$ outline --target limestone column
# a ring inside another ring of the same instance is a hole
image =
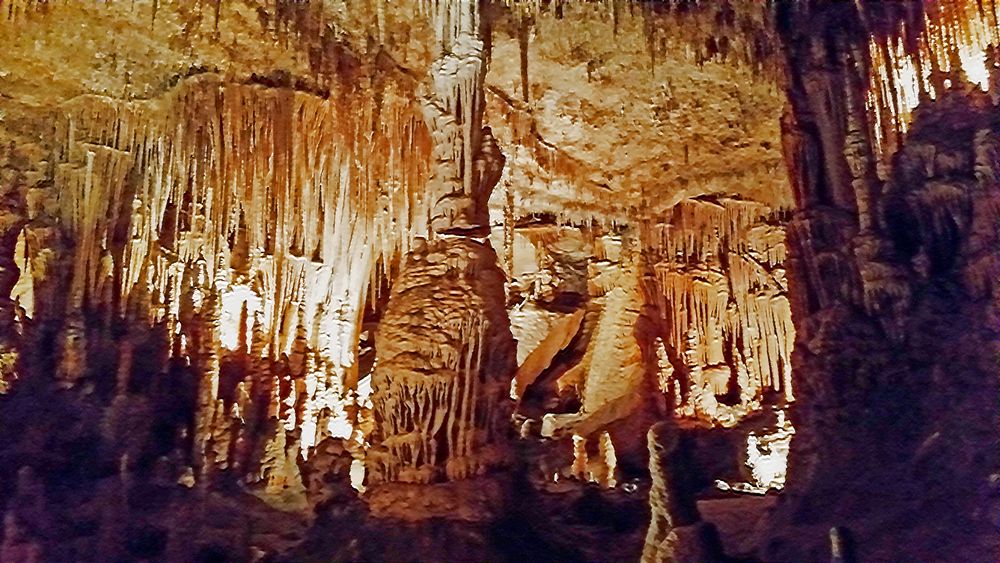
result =
[[[479,25],[479,4],[473,0],[449,0],[426,2],[443,53],[434,63],[422,93],[425,119],[434,143],[432,176],[428,188],[433,204],[430,241],[417,243],[405,258],[376,335],[377,361],[372,377],[374,425],[366,465],[370,500],[389,489],[378,486],[396,483],[423,484],[459,481],[483,474],[507,459],[506,442],[509,413],[506,396],[515,367],[516,351],[505,306],[505,278],[493,248],[478,238],[489,234],[487,201],[501,174],[504,160],[488,128],[482,127],[485,56]]]

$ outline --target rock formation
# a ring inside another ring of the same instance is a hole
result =
[[[374,484],[385,482],[426,483],[472,477],[504,462],[507,454],[504,443],[509,432],[509,410],[506,402],[513,370],[514,348],[503,303],[503,277],[496,264],[496,256],[489,247],[469,239],[448,239],[407,255],[407,264],[396,281],[376,338],[377,364],[372,378],[375,425],[368,454],[368,482]]]
[[[465,0],[434,3],[431,17],[444,53],[431,67],[430,91],[424,93],[424,112],[433,145],[433,164],[428,189],[435,202],[431,212],[431,240],[408,253],[392,291],[376,337],[376,365],[372,378],[374,426],[367,458],[368,484],[405,483],[429,483],[463,480],[505,463],[510,421],[507,395],[514,372],[515,347],[505,306],[504,276],[493,248],[471,237],[488,233],[487,203],[505,161],[488,129],[482,127],[484,58],[477,2]],[[454,516],[453,500],[436,514],[434,509],[424,510],[425,515]],[[386,486],[369,494],[386,496]]]
[[[849,498],[853,516],[877,509],[889,522],[919,514],[922,522],[960,519],[962,530],[972,534],[987,524],[976,519],[974,491],[997,465],[995,347],[994,310],[995,306],[996,190],[990,96],[971,85],[949,62],[956,44],[913,55],[923,72],[944,72],[948,81],[920,87],[936,99],[924,97],[905,133],[897,126],[899,148],[884,170],[885,180],[879,178],[873,120],[882,114],[905,120],[904,108],[886,101],[875,113],[865,106],[865,46],[821,22],[839,21],[836,27],[902,21],[907,12],[869,3],[835,8],[809,4],[786,9],[782,31],[789,65],[798,76],[788,92],[793,111],[787,120],[786,149],[798,205],[789,226],[790,256],[788,267],[797,337],[793,376],[799,401],[794,416],[797,432],[790,451],[791,491],[774,527],[787,532],[802,510],[812,512],[813,521],[850,527],[858,533],[859,557],[878,559],[888,553],[941,553],[941,540],[913,536],[904,548],[870,526],[835,520]],[[976,26],[978,19],[934,21],[936,14],[928,11],[929,31],[918,40],[926,43],[950,27]],[[874,43],[901,41],[891,26]],[[966,544],[962,548],[976,554],[977,545]],[[768,557],[785,558],[777,547]]]
[[[650,472],[652,483],[650,492],[651,521],[646,537],[642,558],[643,562],[703,561],[708,562],[721,560],[722,554],[716,530],[712,525],[701,520],[690,483],[691,465],[686,459],[684,440],[677,426],[668,422],[660,422],[650,428],[647,436],[650,459]]]
[[[995,560],[1000,474],[997,285],[1000,273],[1000,4],[994,0],[878,1],[504,0],[0,0],[0,256],[0,561],[602,560],[629,561]]]
[[[778,214],[757,203],[731,200],[713,201],[692,200],[677,204],[670,223],[656,225],[648,236],[646,259],[652,272],[644,288],[649,302],[656,306],[661,343],[670,374],[664,376],[661,387],[668,395],[680,390],[676,397],[678,415],[730,425],[760,408],[761,401],[775,396],[784,402],[793,400],[791,360],[795,336],[788,299],[784,263],[786,256],[784,231]],[[720,404],[716,397],[732,396],[728,403]]]

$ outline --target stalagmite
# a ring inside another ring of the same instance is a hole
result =
[[[665,421],[652,426],[647,434],[650,473],[652,481],[650,492],[651,520],[647,533],[641,559],[644,563],[653,562],[684,562],[691,561],[708,562],[720,560],[722,553],[717,534],[712,524],[702,522],[695,501],[694,492],[686,480],[689,479],[685,448],[680,431],[673,422]]]
[[[585,437],[580,435],[575,434],[572,436],[573,452],[573,459],[571,467],[571,473],[573,477],[579,480],[584,481],[588,480],[589,476],[589,472],[588,468],[589,462],[586,445],[587,441]]]
[[[830,558],[831,563],[856,563],[857,560],[850,532],[846,529],[842,527],[834,527],[829,530],[830,548],[831,553]]]
[[[618,482],[617,469],[617,460],[614,446],[610,434],[606,431],[600,433],[598,440],[598,452],[599,464],[596,470],[592,472],[592,479],[605,488],[612,488],[616,487]]]
[[[469,0],[435,0],[428,3],[443,53],[434,63],[423,95],[424,115],[432,137],[434,163],[428,188],[432,201],[431,240],[412,246],[393,285],[381,324],[376,333],[376,366],[372,375],[374,425],[366,463],[367,494],[373,507],[385,506],[395,483],[425,484],[458,481],[478,476],[505,463],[509,408],[506,398],[513,372],[516,351],[505,306],[504,276],[493,248],[473,238],[489,233],[487,201],[500,176],[505,161],[488,129],[482,127],[484,64],[477,3]],[[437,508],[427,507],[419,517],[456,515],[455,503],[478,501],[457,496]],[[485,488],[478,495],[489,495]]]
[[[460,479],[478,474],[503,462],[506,429],[505,400],[513,372],[514,346],[503,304],[503,275],[490,248],[470,239],[453,239],[428,244],[422,251],[411,252],[393,290],[382,322],[376,335],[377,363],[372,379],[375,426],[368,458],[368,479],[370,483],[393,481],[426,483],[444,479]],[[417,327],[437,327],[431,332]]]
[[[582,362],[586,369],[585,373],[582,411],[589,413],[596,413],[607,406],[624,398],[633,403],[638,399],[644,376],[639,345],[635,332],[635,325],[638,318],[642,300],[639,287],[638,268],[631,257],[624,261],[618,281],[619,285],[603,296],[604,308],[592,339],[594,346],[589,349]]]

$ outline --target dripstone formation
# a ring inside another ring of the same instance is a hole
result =
[[[318,561],[943,561],[995,561],[1000,550],[1000,294],[1000,0],[724,0],[0,0],[0,429],[0,561],[287,562]]]

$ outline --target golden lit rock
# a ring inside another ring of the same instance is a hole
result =
[[[0,0],[0,364],[0,561],[631,561],[996,560],[1000,470],[997,281],[1000,275],[1000,16],[996,0],[896,1],[758,0]]]

